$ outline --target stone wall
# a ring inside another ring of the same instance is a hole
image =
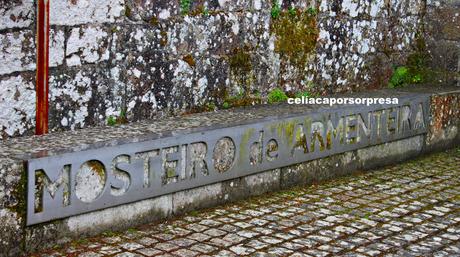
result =
[[[232,175],[224,179],[192,187],[180,187],[180,182],[194,181],[189,178],[171,184],[176,188],[168,193],[150,198],[145,197],[138,201],[96,210],[33,225],[27,225],[27,199],[31,199],[28,183],[31,177],[24,159],[51,156],[66,158],[64,153],[81,153],[87,150],[109,151],[116,155],[121,152],[103,147],[119,146],[151,139],[171,138],[178,139],[175,144],[188,143],[180,136],[197,132],[206,137],[205,132],[220,129],[215,124],[238,131],[242,116],[249,117],[245,122],[255,129],[259,121],[273,121],[272,117],[279,117],[273,122],[286,124],[284,128],[292,136],[297,135],[294,131],[295,126],[289,126],[288,117],[309,113],[308,107],[281,105],[253,108],[249,110],[232,110],[209,113],[195,114],[185,117],[164,119],[154,123],[148,122],[137,122],[122,126],[86,129],[75,132],[62,132],[42,136],[22,137],[0,142],[0,227],[0,256],[20,256],[43,248],[47,248],[68,242],[73,239],[97,234],[105,231],[122,230],[148,222],[169,218],[194,210],[218,205],[260,194],[296,186],[307,185],[406,160],[419,155],[460,145],[460,90],[455,87],[445,87],[441,89],[411,87],[413,96],[420,95],[429,102],[430,107],[425,114],[431,118],[423,127],[426,132],[398,137],[388,141],[382,140],[376,145],[350,149],[344,152],[333,152],[338,146],[333,143],[332,149],[318,147],[315,151],[328,154],[308,161],[290,163],[285,166],[278,166],[270,161],[271,166],[256,174],[257,165],[247,170],[229,170],[225,173],[216,172],[218,176]],[[57,177],[51,176],[56,183],[48,184],[47,192],[55,191],[54,200],[60,202],[69,191],[61,187]],[[98,188],[94,186],[94,179],[101,173],[86,176],[80,182],[80,192],[94,193]],[[283,149],[281,145],[288,145],[290,140],[284,136],[279,139],[279,150]],[[242,138],[235,143],[239,145],[245,141],[249,147],[254,141]],[[390,129],[385,125],[368,128],[381,131]],[[366,96],[384,95],[389,93],[382,90]],[[306,157],[316,153],[312,152],[301,151]],[[246,162],[250,161],[250,151],[246,151]],[[360,143],[356,141],[343,140],[351,145]],[[267,132],[264,139],[266,143],[271,138]],[[401,96],[409,96],[407,91],[400,91]],[[143,177],[144,172],[138,172],[134,177]],[[49,160],[48,164],[58,167],[57,163]],[[58,204],[51,210],[62,210]],[[138,191],[133,187],[128,194]],[[404,122],[394,122],[404,127]],[[205,178],[216,175],[211,172]],[[149,143],[150,148],[159,146]],[[418,127],[414,121],[412,128]],[[86,162],[84,158],[76,162]],[[258,164],[266,164],[268,159]],[[389,117],[390,111],[383,117]],[[226,133],[219,136],[231,136]],[[93,154],[90,158],[99,158]],[[201,141],[201,136],[194,139]],[[347,113],[353,109],[345,109]],[[209,146],[209,154],[213,152]],[[353,133],[346,133],[354,137]]]
[[[250,0],[162,0],[158,1],[140,0],[62,0],[51,2],[50,97],[50,129],[54,131],[67,130],[106,124],[109,117],[125,116],[130,121],[203,110],[205,106],[221,107],[225,99],[240,94],[250,99],[265,98],[271,89],[280,88],[288,92],[310,91],[323,94],[385,87],[392,72],[392,65],[404,64],[406,58],[414,49],[414,39],[422,24],[426,5],[424,0],[379,0],[373,1],[351,0],[284,0],[279,2],[281,11],[279,15],[272,1]],[[35,8],[31,0],[0,0],[0,128],[2,138],[33,134],[35,113]],[[447,3],[429,4],[431,18],[435,12],[447,12],[455,19],[455,12],[448,8],[437,8]],[[445,19],[446,35],[455,36],[457,32],[449,28],[452,24]],[[447,38],[440,41],[450,44],[454,42]]]
[[[460,78],[459,74],[460,70],[460,1],[456,0],[443,0],[439,1],[429,0],[427,3],[426,24],[426,40],[429,51],[432,57],[431,67],[445,71],[440,77],[438,81],[439,83],[448,84],[457,83],[460,87]]]

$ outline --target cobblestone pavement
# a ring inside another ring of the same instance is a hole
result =
[[[49,251],[35,256],[201,256],[418,256],[460,256],[460,149],[457,149],[420,158],[400,165],[389,167],[361,175],[348,177],[322,184],[275,193],[212,209],[192,213],[169,222],[151,224],[118,234],[110,232],[98,237],[71,243],[62,248]]]

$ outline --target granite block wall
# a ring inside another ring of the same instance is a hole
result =
[[[453,52],[458,50],[458,10],[458,1],[394,0],[282,0],[278,1],[244,0],[103,0],[60,0],[51,2],[50,18],[51,28],[50,65],[50,131],[58,131],[105,125],[110,117],[123,116],[123,120],[134,121],[164,116],[179,115],[202,110],[207,106],[221,108],[226,99],[238,95],[264,101],[271,89],[278,88],[291,93],[307,91],[324,95],[339,92],[356,91],[386,87],[394,65],[404,64],[408,56],[415,50],[415,38],[427,27],[432,31],[426,44],[452,46]],[[36,12],[33,0],[0,0],[0,133],[2,139],[33,134],[35,121],[35,50]],[[447,53],[449,47],[430,47],[433,55],[450,57],[435,59],[434,66],[444,65],[445,69],[458,70],[458,54]]]

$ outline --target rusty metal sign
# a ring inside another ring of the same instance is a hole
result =
[[[30,225],[98,210],[231,179],[324,157],[331,155],[418,135],[427,132],[429,105],[429,98],[426,94],[400,97],[398,105],[342,106],[335,108],[323,108],[303,114],[231,127],[205,130],[197,132],[144,141],[38,158],[28,160],[28,181],[27,224]]]

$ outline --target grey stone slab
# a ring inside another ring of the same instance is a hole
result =
[[[426,133],[428,122],[429,105],[427,95],[413,94],[408,96],[400,97],[398,104],[358,105],[349,105],[338,109],[333,107],[321,108],[305,113],[279,116],[274,120],[268,120],[269,116],[244,125],[230,125],[224,128],[202,127],[198,131],[186,133],[180,132],[158,138],[82,151],[27,157],[28,181],[27,224],[29,225],[167,194],[236,178],[357,149]],[[257,179],[246,178],[243,188],[252,188],[251,184],[257,183]],[[219,192],[207,192],[203,188],[202,193],[217,197]],[[276,183],[278,177],[275,172],[273,181]],[[178,196],[177,201],[188,198]],[[325,176],[335,176],[332,171]],[[346,166],[337,164],[336,168]],[[400,149],[412,149],[406,146]],[[399,141],[402,146],[406,143]]]

